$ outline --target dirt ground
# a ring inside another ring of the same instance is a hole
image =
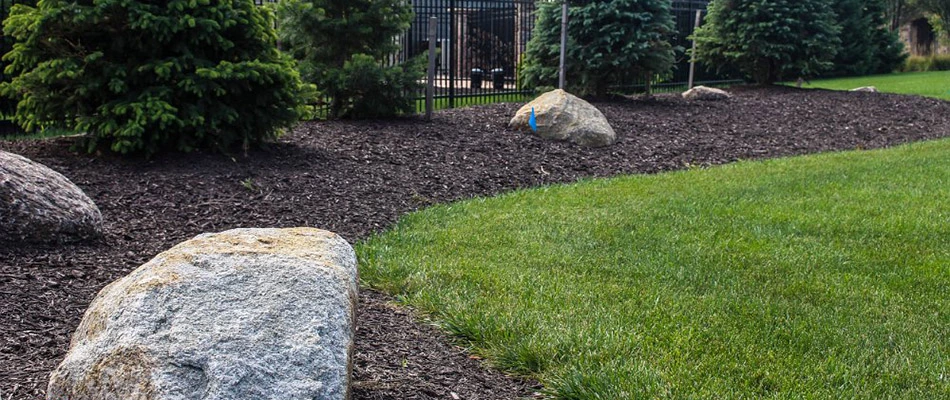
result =
[[[66,175],[96,202],[104,215],[106,235],[100,242],[56,247],[0,245],[0,399],[43,398],[48,374],[65,356],[71,335],[96,292],[165,249],[199,234],[239,227],[279,227],[312,226],[337,232],[353,243],[386,228],[401,215],[434,203],[490,195],[518,188],[620,174],[649,173],[753,159],[838,150],[877,148],[950,135],[950,102],[888,94],[812,91],[774,87],[734,89],[735,97],[723,102],[688,102],[672,95],[594,103],[602,110],[619,136],[616,146],[587,150],[506,129],[507,122],[521,104],[501,104],[437,112],[432,122],[415,117],[388,120],[303,123],[277,143],[245,155],[227,156],[201,153],[161,155],[150,160],[129,160],[110,155],[92,156],[70,152],[71,138],[24,142],[0,142],[0,149],[36,160]],[[353,399],[508,399],[533,396],[540,389],[535,382],[512,378],[488,368],[411,312],[394,305],[391,297],[363,288],[358,312]]]

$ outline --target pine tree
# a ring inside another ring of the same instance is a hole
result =
[[[709,67],[722,69],[727,66],[734,66],[759,84],[769,84],[782,79],[814,76],[833,67],[832,61],[840,45],[839,30],[832,11],[827,0],[713,0],[709,5],[705,24],[694,33],[697,44],[697,58]]]
[[[301,114],[301,83],[290,59],[278,53],[272,19],[251,1],[187,0],[153,1],[117,0],[78,1],[43,0],[35,7],[16,5],[5,24],[4,33],[16,39],[15,47],[6,57],[16,75],[10,83],[2,85],[3,94],[18,99],[16,121],[28,129],[53,126],[89,133],[89,151],[102,144],[119,153],[142,152],[149,154],[167,148],[188,151],[199,147],[229,152],[275,138],[282,128],[295,123]]]
[[[834,69],[825,75],[862,75],[891,72],[904,62],[903,47],[896,33],[889,30],[885,18],[885,5],[883,0],[835,0],[833,5],[841,32],[841,46],[834,60]]]
[[[352,117],[356,118],[387,116],[416,110],[412,97],[424,72],[424,58],[417,58],[400,65],[384,65],[400,47],[394,39],[408,28],[412,16],[410,3],[403,0],[283,0],[278,5],[278,23],[281,42],[299,62],[301,74],[306,81],[314,83],[319,91],[330,100],[329,118]]]
[[[673,65],[674,53],[669,40],[674,31],[674,24],[670,10],[670,2],[663,0],[594,0],[579,3],[573,2],[569,9],[568,26],[568,42],[566,58],[567,90],[580,95],[592,94],[600,96],[606,94],[611,84],[656,74],[663,75],[669,73]],[[561,2],[545,2],[538,8],[538,17],[532,37],[528,43],[520,80],[528,87],[554,86],[558,82],[561,27]]]
[[[8,16],[11,9],[14,4],[23,4],[35,6],[37,0],[0,0],[0,14],[4,19]],[[15,112],[16,100],[9,98],[0,96],[0,118],[12,117]],[[13,45],[13,41],[11,37],[3,34],[0,38],[0,56],[10,51]],[[7,64],[6,62],[0,62],[0,83],[10,81],[10,76],[3,72],[3,70]]]

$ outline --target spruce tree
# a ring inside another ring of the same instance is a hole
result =
[[[0,15],[5,19],[9,14],[13,5],[18,4],[23,4],[35,6],[37,0],[0,0]],[[8,118],[13,116],[15,112],[16,100],[9,98],[0,96],[0,118]],[[0,56],[10,51],[13,45],[13,38],[7,35],[2,35],[0,38]],[[0,83],[6,82],[10,82],[10,76],[3,71],[8,63],[4,62],[0,62]]]
[[[694,35],[697,45],[697,58],[709,67],[723,69],[729,66],[734,66],[759,84],[769,84],[780,80],[814,76],[832,68],[834,57],[840,45],[839,32],[834,13],[827,0],[713,0],[709,5],[704,25],[699,28]]]
[[[571,3],[568,20],[568,42],[566,58],[567,90],[579,95],[593,94],[599,96],[604,95],[612,84],[657,74],[662,75],[669,73],[673,65],[674,53],[669,40],[674,31],[674,24],[670,10],[670,2],[663,0],[595,0]],[[532,37],[528,43],[520,79],[526,87],[555,86],[558,81],[561,27],[561,2],[544,2],[538,8],[538,16]]]
[[[318,91],[329,99],[329,118],[352,117],[356,118],[387,116],[415,111],[414,94],[425,71],[424,58],[417,58],[402,64],[389,65],[389,59],[400,48],[395,38],[407,30],[412,16],[410,3],[403,0],[282,0],[278,7],[278,27],[282,45],[298,60],[303,79],[316,85]]]
[[[301,114],[301,83],[290,59],[278,53],[272,19],[249,0],[95,0],[43,0],[35,8],[17,4],[4,25],[4,32],[16,40],[13,50],[5,56],[16,76],[1,88],[5,95],[18,99],[16,120],[27,129],[54,126],[88,133],[90,151],[99,144],[121,153],[140,152],[148,154],[167,148],[188,151],[199,147],[232,152],[276,137],[282,128],[295,123]]]
[[[825,75],[862,75],[891,72],[904,62],[903,47],[896,33],[889,30],[885,18],[885,5],[883,0],[834,0],[834,8],[841,31],[841,46],[834,60],[834,69]]]

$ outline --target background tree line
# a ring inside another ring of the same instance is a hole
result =
[[[903,64],[906,56],[897,32],[897,21],[913,7],[929,12],[938,20],[947,20],[950,0],[712,0],[702,26],[693,36],[698,44],[697,59],[711,69],[741,71],[747,79],[764,84],[790,78],[845,75],[860,75],[891,72]],[[568,90],[582,94],[603,95],[613,83],[637,76],[649,81],[669,75],[678,51],[668,44],[674,28],[670,12],[670,2],[666,0],[588,0],[569,2],[567,62]],[[521,68],[521,82],[529,87],[552,87],[557,84],[560,28],[560,1],[545,1],[540,4],[538,19]]]

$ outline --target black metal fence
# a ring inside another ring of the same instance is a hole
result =
[[[438,107],[453,107],[475,101],[489,102],[521,99],[526,92],[518,88],[517,80],[517,67],[523,56],[534,25],[536,5],[534,0],[413,0],[412,4],[415,16],[410,28],[403,38],[403,58],[424,55],[429,47],[428,27],[430,18],[437,18],[435,98]],[[418,97],[423,99],[425,93],[421,92]]]

